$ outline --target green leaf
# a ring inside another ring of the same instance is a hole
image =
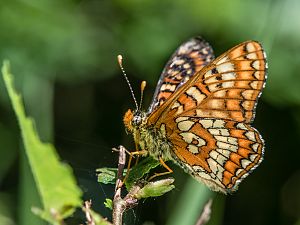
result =
[[[100,168],[96,169],[98,181],[99,183],[108,184],[115,184],[116,180],[117,174],[118,169],[116,168]],[[123,173],[123,176],[125,176],[127,170],[125,169]]]
[[[128,177],[125,183],[127,190],[131,190],[130,189],[134,184],[137,180],[139,180],[144,176],[150,172],[150,170],[156,168],[159,164],[160,166],[160,162],[151,157],[147,157],[140,162],[131,169]]]
[[[112,211],[113,207],[113,201],[110,199],[106,198],[106,201],[104,203],[105,207],[111,209]]]
[[[34,121],[26,116],[22,100],[20,95],[16,93],[13,83],[13,76],[10,72],[9,62],[5,61],[2,68],[3,77],[12,105],[18,120],[25,149],[31,168],[36,183],[40,194],[44,209],[42,210],[33,210],[36,212],[44,219],[54,224],[60,224],[62,220],[73,213],[76,207],[80,207],[82,203],[81,198],[82,193],[77,185],[70,166],[64,163],[60,162],[60,160],[53,145],[41,142],[34,125]]]

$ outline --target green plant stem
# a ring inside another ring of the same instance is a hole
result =
[[[176,202],[176,206],[173,210],[166,225],[195,225],[196,222],[205,203],[210,198],[215,194],[204,186],[200,184],[195,180],[191,178],[188,178],[184,189]]]

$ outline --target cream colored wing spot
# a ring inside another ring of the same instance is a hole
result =
[[[176,101],[171,108],[172,109],[180,107],[182,105],[177,101]]]
[[[199,171],[195,171],[197,170],[194,171],[197,173],[196,179],[200,180],[201,181],[203,180],[201,179],[212,180],[212,178],[210,174],[208,173],[203,172]]]
[[[246,48],[247,52],[252,52],[256,51],[256,49],[253,43],[249,42],[248,44],[247,42]]]
[[[259,81],[252,81],[250,84],[250,86],[254,89],[258,89],[259,83]]]
[[[238,139],[233,137],[216,136],[213,136],[217,139],[216,140],[227,143],[238,146]]]
[[[172,105],[171,109],[177,109],[176,115],[177,114],[181,114],[183,111],[183,105],[182,105],[177,101]]]
[[[245,170],[243,169],[237,169],[236,173],[235,171],[235,176],[239,176],[240,174],[241,173]]]
[[[234,145],[238,145],[238,139],[233,137],[228,137],[227,140],[227,142]]]
[[[258,155],[259,154],[251,154],[250,157],[249,157],[252,162],[254,162],[254,161]]]
[[[222,85],[223,88],[229,88],[234,86],[234,81],[229,81],[227,82],[223,82]]]
[[[218,83],[212,83],[214,84],[209,84],[207,87],[210,92],[214,92],[218,90],[219,89],[221,88],[219,88],[220,84]]]
[[[195,122],[188,120],[183,120],[185,121],[181,121],[177,123],[177,125],[180,131],[189,131],[191,128],[195,123]]]
[[[188,69],[192,66],[188,63],[185,63],[183,66],[184,69]]]
[[[244,134],[248,139],[252,141],[256,141],[255,134],[253,131],[249,131]]]
[[[225,80],[231,80],[236,79],[236,73],[232,72],[228,73],[226,73],[222,74],[222,79]]]
[[[248,129],[245,125],[244,123],[238,123],[236,126],[236,128],[243,130],[248,130]]]
[[[210,155],[211,158],[218,162],[218,164],[221,164],[219,165],[224,166],[227,160],[228,160],[227,158],[216,151],[212,150],[209,155]]]
[[[224,98],[226,95],[226,90],[218,90],[220,91],[216,91],[214,94],[214,96],[220,98]]]
[[[256,79],[260,79],[261,78],[260,73],[261,75],[261,71],[256,71],[254,72],[254,76]]]
[[[207,71],[204,75],[204,78],[207,79],[212,76],[212,71],[211,70]]]
[[[223,155],[227,158],[229,158],[229,157],[231,153],[232,152],[226,149],[218,149],[220,148],[216,149],[216,151]]]
[[[187,145],[189,146],[187,147],[189,151],[190,152],[194,154],[198,154],[199,152],[199,148],[197,146],[190,144],[191,145]]]
[[[229,131],[226,129],[218,129],[212,128],[214,129],[208,129],[208,130],[213,136],[218,135],[226,136],[230,136]]]
[[[223,149],[227,149],[233,152],[237,152],[238,148],[238,146],[222,142],[218,141],[217,140],[217,144],[216,142],[217,147]]]
[[[197,172],[205,172],[205,170],[200,166],[192,166],[192,169],[196,171]]]
[[[207,129],[207,128],[211,128],[213,125],[213,120],[209,119],[205,119],[203,120],[199,120],[199,122],[203,127]]]
[[[234,66],[235,65],[229,62],[225,62],[227,63],[219,64],[218,65],[216,68],[219,73],[225,73],[223,72],[233,71],[235,70]]]
[[[242,107],[246,110],[251,110],[253,105],[253,102],[245,100],[245,101],[242,102]]]
[[[192,97],[196,100],[198,104],[204,99],[206,98],[206,95],[202,94],[196,87],[193,86],[189,88],[186,92],[186,94]]]
[[[225,57],[223,57],[218,63],[217,61],[217,65],[224,63],[230,60],[229,59],[226,55]]]
[[[215,138],[215,139],[222,142],[226,142],[227,144],[227,138],[229,137],[219,136],[217,135],[213,137]]]
[[[182,65],[185,61],[182,59],[176,59],[178,60],[174,60],[174,62],[169,66],[172,67],[175,65]]]
[[[189,75],[192,74],[193,70],[189,69],[185,72]],[[190,80],[188,79],[190,78],[186,77],[185,81]]]
[[[225,169],[214,160],[212,158],[208,158],[207,161],[211,170],[212,170],[212,174],[214,174],[219,178],[217,179],[222,180],[223,176],[223,173]]]
[[[163,84],[161,87],[161,91],[170,90],[168,91],[174,92],[177,86],[176,85],[168,84]]]
[[[253,52],[254,53],[250,53],[246,55],[247,59],[257,59],[257,54]]]
[[[193,40],[188,42],[187,42],[180,46],[178,50],[178,54],[181,55],[179,54],[184,54],[190,50],[188,49],[194,48],[193,45],[195,45],[195,41]]]
[[[248,100],[252,100],[253,96],[255,92],[256,91],[250,90],[246,90],[241,93],[242,97]]]
[[[208,128],[225,128],[225,122],[224,120],[214,119],[202,119],[204,120],[199,120],[199,122],[203,127],[207,129]]]
[[[259,143],[255,143],[251,145],[251,147],[256,153],[258,151]]]
[[[246,159],[242,159],[241,162],[241,164],[244,169],[250,164],[251,164],[251,161],[250,161]]]
[[[179,134],[187,144],[192,144],[197,147],[201,147],[206,145],[206,141],[200,137],[195,134],[191,132],[183,132]]]
[[[213,123],[213,127],[216,128],[225,128],[225,121],[223,120],[216,119]]]
[[[260,64],[259,60],[254,60],[256,61],[253,61],[251,65],[254,69],[259,70],[260,68]]]
[[[207,84],[211,83],[218,82],[217,77],[218,76],[212,76],[207,79],[203,81],[205,82],[203,83]]]

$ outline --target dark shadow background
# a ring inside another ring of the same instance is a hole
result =
[[[61,158],[72,166],[80,186],[85,194],[84,199],[92,199],[94,208],[104,216],[109,217],[111,212],[103,207],[103,201],[113,195],[113,185],[99,185],[96,180],[95,169],[101,167],[113,167],[117,165],[117,155],[111,152],[111,148],[121,144],[133,149],[132,137],[126,135],[121,118],[128,108],[133,108],[134,104],[130,92],[117,64],[116,55],[123,54],[125,67],[135,93],[139,99],[140,81],[147,80],[144,107],[149,105],[159,76],[165,63],[176,48],[184,41],[193,36],[200,35],[210,42],[217,56],[240,42],[251,39],[260,41],[266,49],[269,67],[267,84],[258,105],[254,127],[260,131],[266,143],[264,162],[241,185],[239,191],[233,195],[224,197],[219,194],[215,195],[215,205],[213,209],[213,218],[209,224],[243,225],[288,224],[300,225],[300,140],[299,136],[300,120],[300,13],[300,2],[296,0],[241,1],[168,0],[164,1],[136,0],[44,0],[3,0],[0,4],[0,59],[10,59],[18,89],[24,96],[27,114],[35,118],[36,125],[43,140],[54,142]],[[45,224],[30,212],[30,207],[39,203],[33,180],[21,147],[17,124],[1,79],[0,86],[0,224]],[[130,210],[126,215],[127,224],[167,224],[168,218],[172,217],[172,210],[180,204],[177,200],[184,190],[188,178],[180,169],[173,166],[176,172],[176,189],[163,197],[147,200],[139,205],[136,210]],[[82,223],[83,215],[79,212],[67,221],[69,225]]]

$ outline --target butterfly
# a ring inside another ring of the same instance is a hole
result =
[[[254,119],[257,102],[265,85],[267,70],[266,56],[261,44],[255,41],[246,41],[234,47],[215,59],[212,47],[202,37],[195,37],[182,44],[171,57],[160,76],[152,102],[147,112],[139,109],[133,111],[129,109],[125,114],[123,120],[127,131],[133,135],[135,142],[139,149],[143,150],[144,155],[149,155],[158,160],[170,171],[165,174],[173,172],[164,162],[170,160],[176,163],[197,180],[207,185],[211,190],[221,192],[226,194],[236,191],[240,183],[262,162],[264,150],[264,142],[258,131],[250,125]]]

